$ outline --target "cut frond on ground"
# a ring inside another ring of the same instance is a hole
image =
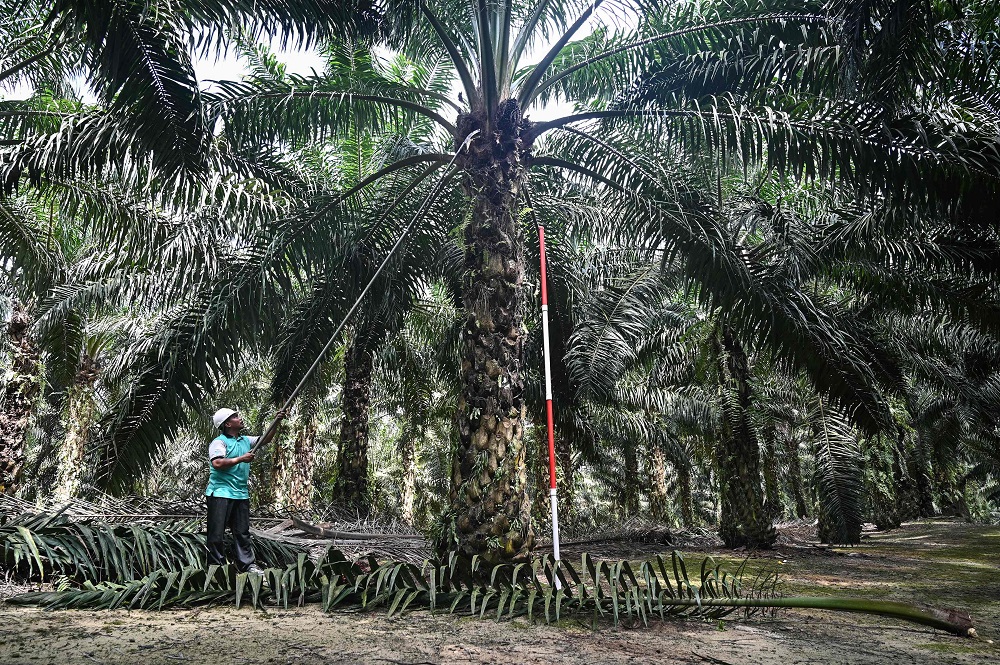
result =
[[[651,619],[694,617],[718,619],[742,610],[749,616],[782,608],[818,608],[880,615],[929,626],[963,636],[975,636],[970,616],[957,612],[895,602],[844,598],[774,598],[776,575],[758,576],[750,590],[742,590],[739,578],[724,571],[708,557],[702,562],[696,582],[691,579],[681,554],[675,551],[668,557],[658,556],[635,567],[629,561],[607,562],[583,554],[578,568],[547,556],[524,562],[489,566],[477,555],[469,558],[452,553],[446,560],[427,560],[422,566],[400,561],[379,562],[372,557],[351,562],[338,550],[331,549],[316,563],[301,552],[293,564],[265,569],[262,575],[239,573],[231,566],[186,566],[172,570],[156,570],[142,578],[125,583],[84,581],[80,587],[22,594],[9,599],[7,603],[59,609],[158,609],[214,603],[248,604],[252,606],[320,603],[326,612],[341,607],[386,608],[389,616],[402,614],[406,609],[419,607],[499,620],[525,616],[529,621],[543,618],[547,624],[565,617],[590,617],[593,626],[599,622],[648,624]]]
[[[0,513],[0,570],[9,570],[15,579],[48,581],[55,574],[79,582],[120,584],[141,578],[160,570],[180,570],[186,567],[201,567],[205,558],[205,537],[198,518],[181,520],[157,526],[114,524],[92,521],[77,521],[58,513],[26,513],[17,515]],[[297,546],[252,535],[254,549],[260,564],[282,566],[295,561],[305,550]]]

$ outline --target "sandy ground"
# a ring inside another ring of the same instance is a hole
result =
[[[783,574],[785,595],[860,595],[957,607],[973,613],[981,639],[960,639],[941,632],[874,617],[814,611],[789,611],[773,619],[653,622],[649,627],[597,627],[573,619],[556,626],[528,624],[524,619],[502,622],[414,611],[388,620],[383,612],[339,611],[326,615],[317,607],[266,611],[225,607],[157,612],[116,611],[49,611],[0,605],[0,664],[43,663],[234,663],[436,663],[707,663],[718,665],[825,663],[1000,663],[1000,529],[942,521],[910,523],[895,531],[871,535],[859,547],[830,551],[794,542],[751,561],[751,566],[778,567]],[[649,553],[636,551],[635,559]]]

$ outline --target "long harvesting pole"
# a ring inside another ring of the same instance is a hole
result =
[[[444,185],[448,169],[452,166],[461,152],[468,147],[472,139],[481,131],[477,129],[469,134],[457,149],[447,166],[444,174],[437,184],[430,191],[408,224],[403,230],[370,279],[329,339],[281,407],[282,410],[287,409],[299,394],[307,380],[320,364],[323,358],[337,339],[339,334],[361,303],[381,273],[417,222],[427,206],[433,198]],[[256,453],[261,446],[271,441],[281,420],[275,418],[270,424],[268,428],[251,449],[250,453]]]
[[[548,313],[546,262],[544,227],[539,224],[538,229],[539,236],[541,288],[541,304],[545,382],[546,415],[549,459],[549,488],[552,520],[552,534],[553,554],[556,561],[560,560],[558,521],[558,508],[553,416]],[[558,587],[559,580],[557,575],[554,581]]]

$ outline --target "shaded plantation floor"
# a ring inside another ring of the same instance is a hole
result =
[[[1000,529],[955,522],[925,521],[868,537],[860,547],[831,551],[786,546],[751,560],[750,567],[779,567],[787,594],[858,595],[950,605],[971,611],[983,640],[964,640],[936,631],[873,617],[813,611],[786,612],[775,619],[715,622],[653,622],[648,628],[591,628],[583,622],[569,619],[559,626],[531,625],[522,620],[501,623],[412,611],[400,618],[386,619],[382,612],[339,611],[325,616],[318,608],[260,610],[217,608],[162,612],[94,611],[46,611],[0,606],[0,663],[504,663],[631,663],[664,662],[728,664],[767,663],[894,663],[995,663],[1000,659]],[[695,564],[704,553],[691,553],[688,557]]]

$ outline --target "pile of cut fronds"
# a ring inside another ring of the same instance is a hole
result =
[[[201,566],[205,558],[205,534],[200,532],[200,522],[196,517],[156,525],[116,524],[86,520],[75,520],[61,513],[24,513],[16,515],[0,513],[0,569],[9,571],[14,577],[23,581],[36,580],[42,581],[55,575],[63,576],[75,581],[127,583],[151,574],[158,570],[173,570]],[[304,552],[301,547],[252,536],[256,557],[265,565],[284,566],[297,560],[298,555]]]
[[[422,566],[400,561],[379,561],[372,557],[350,562],[340,550],[330,548],[316,560],[287,544],[255,538],[258,560],[267,566],[263,575],[237,572],[232,566],[202,566],[204,538],[189,525],[153,527],[71,523],[61,515],[29,515],[0,521],[0,544],[3,567],[28,576],[63,575],[55,591],[28,592],[8,599],[7,603],[55,608],[116,608],[159,609],[217,603],[249,604],[253,606],[319,603],[326,612],[339,607],[386,608],[391,616],[418,607],[499,620],[522,616],[556,622],[566,616],[634,623],[674,617],[721,618],[741,610],[749,614],[781,608],[818,608],[884,615],[964,635],[975,635],[970,617],[955,612],[888,601],[834,598],[776,598],[774,575],[759,576],[746,592],[741,588],[740,575],[732,576],[708,557],[702,561],[696,582],[691,580],[683,556],[676,551],[633,566],[627,561],[607,562],[583,553],[578,569],[565,560],[557,562],[548,555],[525,562],[489,566],[479,557],[466,558],[453,553],[443,560],[426,560]]]

